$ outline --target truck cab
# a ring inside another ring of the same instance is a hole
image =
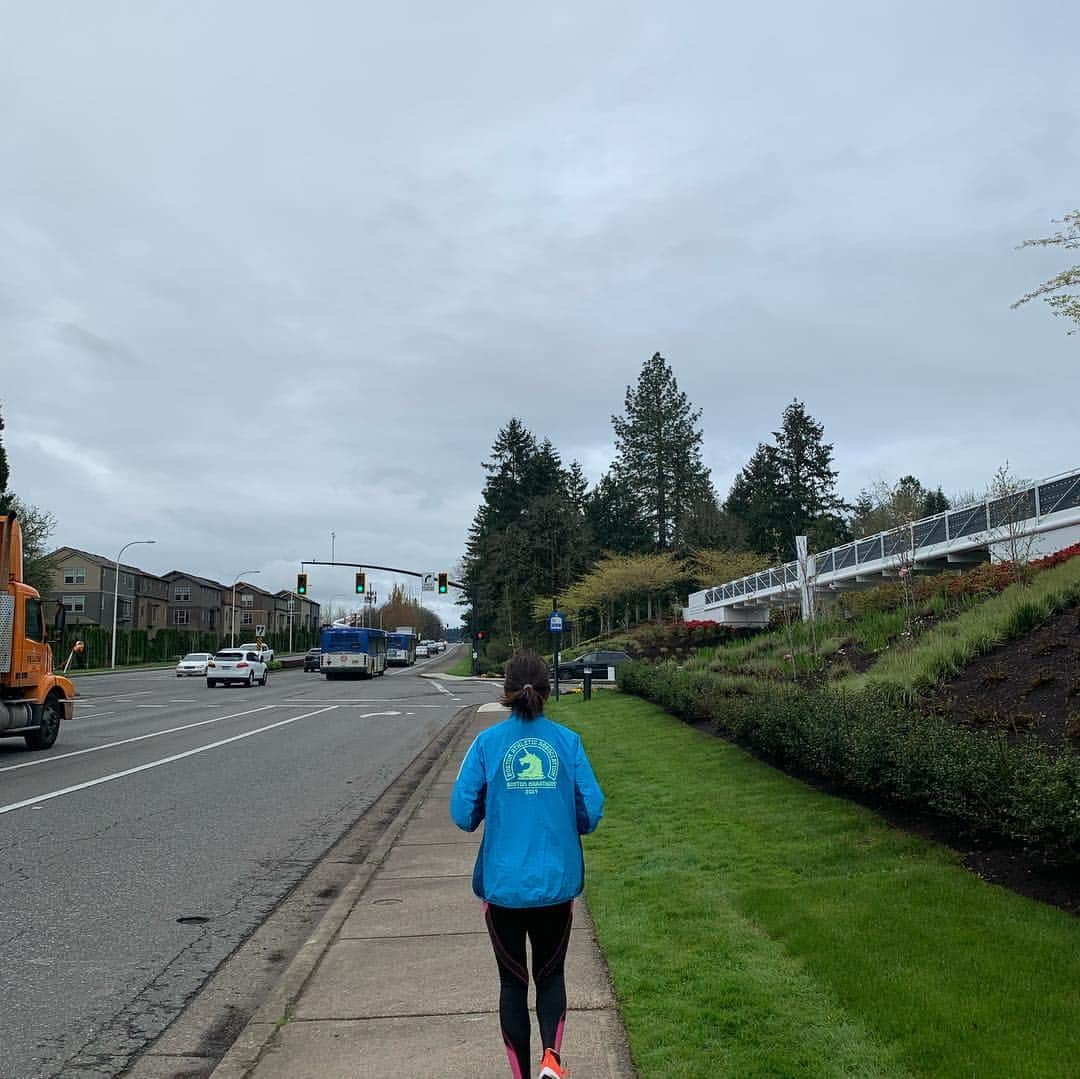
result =
[[[46,749],[53,745],[58,735],[61,720],[73,718],[74,686],[68,679],[55,674],[43,603],[37,591],[23,581],[21,529],[13,512],[0,517],[0,737],[23,737],[30,749]]]

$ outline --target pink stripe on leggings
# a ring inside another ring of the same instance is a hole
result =
[[[523,1074],[517,1059],[517,1055],[510,1043],[504,1035],[503,1039],[510,1066],[513,1079],[523,1079]]]
[[[559,1022],[556,1031],[554,1049],[556,1053],[561,1053],[561,1048],[566,1017],[564,1013]]]

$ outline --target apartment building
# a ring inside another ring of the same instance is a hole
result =
[[[57,605],[63,606],[67,626],[97,625],[111,630],[115,600],[117,627],[123,629],[146,629],[152,634],[167,623],[167,584],[161,577],[121,562],[117,579],[115,561],[104,556],[65,546],[50,554],[54,568],[52,586],[47,597],[52,606],[48,613],[53,616]]]
[[[222,632],[222,614],[225,594],[229,591],[228,586],[216,581],[179,570],[174,570],[162,576],[168,587],[168,624],[173,629],[209,632]]]

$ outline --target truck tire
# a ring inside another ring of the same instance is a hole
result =
[[[50,748],[57,739],[62,718],[62,708],[56,696],[51,693],[42,708],[41,724],[37,730],[24,736],[25,743],[30,750],[41,750]]]

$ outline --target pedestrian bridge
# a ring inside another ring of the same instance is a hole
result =
[[[908,525],[802,557],[788,563],[694,593],[683,610],[684,619],[749,625],[766,624],[771,607],[800,602],[805,617],[809,617],[816,599],[847,590],[872,587],[899,576],[903,572],[937,572],[991,560],[1007,560],[1018,547],[1031,558],[1047,555],[1080,541],[1080,468],[1039,482],[1007,496],[994,498],[912,522]]]

